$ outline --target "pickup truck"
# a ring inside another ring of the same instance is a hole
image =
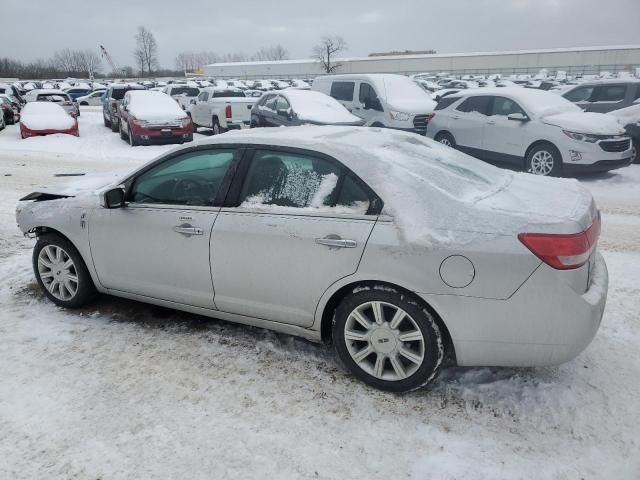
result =
[[[198,126],[212,128],[214,135],[226,132],[231,129],[241,129],[250,127],[251,111],[254,105],[260,98],[246,97],[243,91],[239,89],[230,88],[208,87],[202,90],[196,99],[192,100],[189,110],[195,130]]]
[[[170,96],[180,105],[182,109],[186,111],[189,107],[194,99],[199,95],[200,91],[198,88],[183,84],[168,84],[162,91]]]

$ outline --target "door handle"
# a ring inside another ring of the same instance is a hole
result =
[[[329,247],[340,248],[354,248],[357,246],[357,242],[355,240],[343,239],[336,235],[329,235],[322,238],[316,238],[315,242],[320,245],[324,245]]]
[[[187,236],[198,235],[203,235],[203,229],[198,227],[186,226],[180,225],[182,226],[174,226],[173,229],[174,232]]]
[[[497,123],[494,121],[488,121],[487,124],[490,125],[494,125]]]
[[[459,116],[457,116],[453,115],[455,116],[450,117],[455,120],[459,119]]]

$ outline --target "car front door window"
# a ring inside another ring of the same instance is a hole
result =
[[[361,83],[359,93],[359,100],[365,110],[370,110],[383,111],[382,107],[378,97],[374,89],[370,84],[366,83]]]
[[[220,189],[224,177],[234,157],[235,150],[201,150],[191,152],[175,157],[160,164],[143,173],[135,179],[129,194],[129,202],[136,204],[153,204],[199,206],[213,206]]]

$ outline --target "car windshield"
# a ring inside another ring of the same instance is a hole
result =
[[[67,94],[59,93],[55,93],[57,94],[42,94],[38,95],[37,100],[38,101],[64,102],[70,100]]]
[[[184,95],[188,97],[195,97],[199,95],[199,91],[197,88],[191,87],[179,87],[177,88],[173,88],[171,91],[171,95]]]
[[[245,97],[245,96],[244,92],[240,91],[229,90],[225,90],[223,91],[217,91],[213,92],[213,97]]]

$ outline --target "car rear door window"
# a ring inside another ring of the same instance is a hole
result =
[[[489,104],[492,97],[486,96],[473,96],[468,98],[459,105],[456,110],[467,113],[479,113],[484,115],[488,115],[489,111]]]
[[[276,105],[275,103],[276,109],[277,111],[282,110],[288,110],[290,109],[290,105],[286,98],[280,95],[279,94],[276,99]]]
[[[593,101],[598,102],[618,102],[624,100],[626,93],[626,85],[606,85],[597,87],[595,92]]]
[[[491,115],[506,116],[517,113],[524,115],[527,115],[522,108],[514,101],[505,97],[494,97],[491,111]]]
[[[369,210],[370,200],[367,192],[346,174],[345,170],[337,164],[327,159],[299,153],[259,150],[255,154],[241,190],[239,205],[245,208],[253,208],[286,207],[304,209],[308,211],[336,211],[343,213],[365,214]]]
[[[227,171],[236,153],[236,149],[212,149],[195,151],[176,156],[151,168],[137,177],[133,183],[129,197],[132,203],[200,206],[213,206],[215,200]]]
[[[352,102],[353,98],[355,86],[355,82],[344,82],[338,81],[332,83],[331,87],[330,96],[338,100]]]

